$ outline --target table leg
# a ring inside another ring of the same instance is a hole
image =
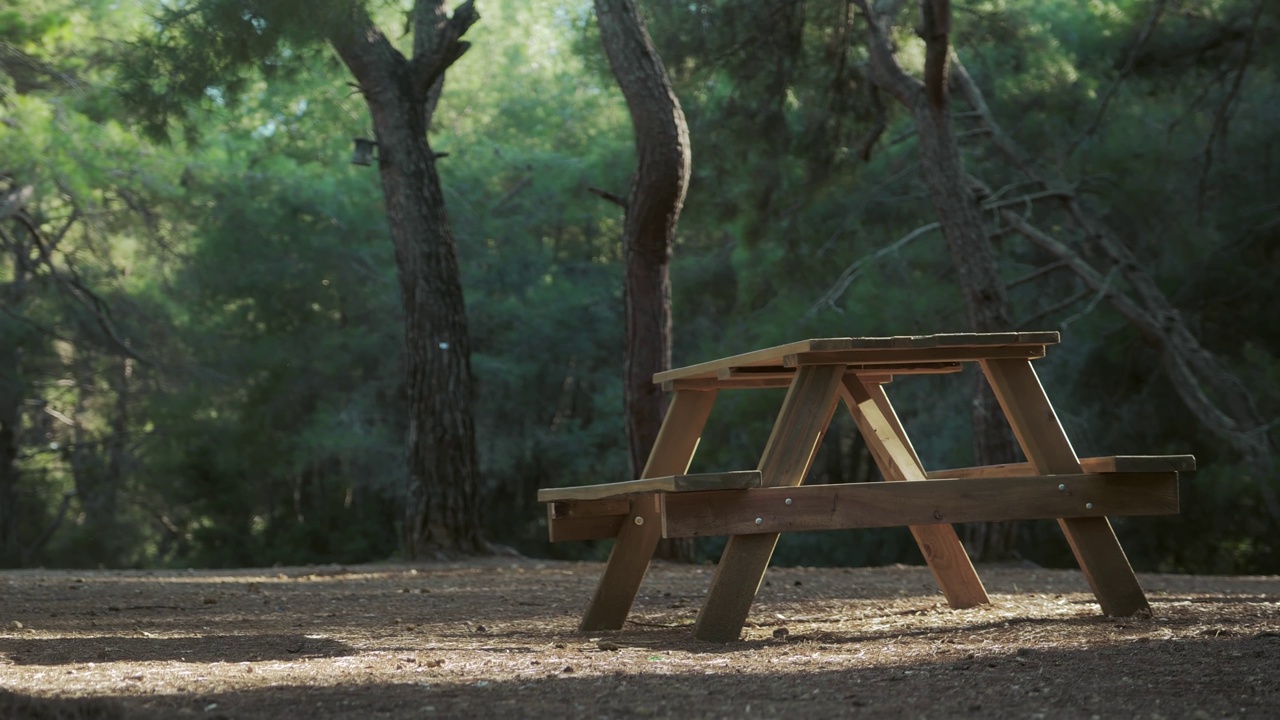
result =
[[[648,494],[633,499],[631,513],[615,540],[606,568],[580,625],[580,631],[616,630],[622,627],[635,599],[661,535],[661,526],[656,495]],[[687,471],[716,398],[716,390],[679,390],[673,398],[641,477],[646,478],[683,474]]]
[[[845,372],[844,365],[815,365],[798,368],[759,463],[763,486],[795,486],[802,483],[834,411],[841,379]],[[713,642],[729,642],[738,639],[777,542],[779,534],[731,535],[722,554],[711,583],[706,600],[698,616],[694,631],[696,639]]]
[[[877,383],[865,383],[855,376],[845,375],[841,394],[886,480],[907,481],[926,479],[924,470],[882,387]],[[949,525],[922,525],[909,528],[950,607],[962,609],[988,603],[988,595],[953,527]]]
[[[1079,461],[1030,362],[1023,360],[984,360],[982,366],[1025,454],[1038,474],[1069,474],[1082,472]],[[1059,519],[1059,523],[1078,562],[1104,613],[1113,616],[1128,616],[1151,609],[1107,518]]]

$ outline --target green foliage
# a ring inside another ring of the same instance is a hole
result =
[[[0,53],[0,112],[0,193],[32,186],[30,212],[44,238],[62,234],[56,254],[14,294],[20,266],[10,246],[0,250],[0,348],[21,348],[21,362],[0,371],[22,400],[19,550],[4,562],[34,564],[233,565],[382,559],[396,551],[403,470],[402,334],[397,281],[375,172],[348,165],[349,137],[368,134],[361,101],[320,41],[357,3],[205,2],[158,4],[45,2],[0,4]],[[940,234],[915,231],[936,219],[917,174],[918,154],[906,115],[864,81],[861,19],[845,16],[847,2],[646,4],[647,20],[690,122],[694,172],[672,266],[677,365],[801,338],[956,331],[965,323],[960,296]],[[535,489],[623,479],[620,210],[586,191],[593,186],[624,195],[634,160],[627,111],[608,71],[588,7],[551,0],[493,0],[468,36],[474,47],[451,71],[432,131],[466,285],[488,537],[534,554],[602,558],[608,544],[549,546]],[[1126,240],[1204,340],[1253,390],[1263,418],[1280,416],[1280,323],[1277,317],[1277,112],[1277,12],[1267,5],[1246,67],[1244,49],[1253,3],[1235,0],[1172,7],[1118,84],[1150,2],[1010,3],[991,0],[956,11],[956,48],[1002,123],[1045,174],[1068,183]],[[1010,289],[1021,327],[1063,330],[1064,342],[1036,366],[1080,455],[1195,452],[1203,469],[1185,480],[1180,516],[1117,521],[1116,530],[1137,569],[1182,572],[1280,571],[1261,488],[1280,490],[1276,474],[1247,469],[1191,418],[1144,340],[1091,292],[1055,310],[1082,287],[1069,272],[1054,271]],[[969,375],[899,379],[887,388],[927,467],[969,464]],[[756,465],[782,391],[722,393],[692,471],[734,470]],[[784,536],[775,560],[804,565],[920,562],[904,530]],[[877,474],[851,422],[840,417],[815,461],[809,482],[865,482]],[[1023,193],[1015,168],[960,116],[966,167],[1011,198]],[[1054,523],[1027,523],[1018,550],[1046,566],[1073,562]],[[994,239],[1010,283],[1049,262],[1012,234]],[[1088,250],[1048,204],[1026,206],[1035,222]],[[897,39],[908,63],[919,61],[919,41],[904,30]],[[152,143],[178,124],[201,143]],[[42,546],[32,549],[71,491],[67,514]],[[400,7],[375,5],[381,27],[398,27]],[[882,110],[885,128],[869,154],[863,151]],[[103,62],[124,49],[131,61],[121,67]],[[700,554],[714,559],[722,541],[705,542]],[[121,98],[145,110],[130,121]]]

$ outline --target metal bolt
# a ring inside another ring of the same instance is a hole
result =
[[[1058,490],[1061,491],[1065,491],[1066,489],[1066,485],[1064,484],[1059,484],[1058,486]]]
[[[792,505],[793,501],[790,497],[785,499],[785,504],[789,506],[790,505]]]
[[[1093,503],[1086,503],[1086,506],[1085,506],[1087,510],[1092,510],[1094,506],[1093,507]]]
[[[634,524],[641,527],[644,523],[644,518],[640,516],[636,516],[634,519]]]
[[[763,521],[762,518],[758,517],[755,520],[755,524],[760,525],[762,525]]]

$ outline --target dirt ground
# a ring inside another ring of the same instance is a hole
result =
[[[980,567],[993,604],[956,612],[946,607],[925,568],[831,569],[771,568],[740,642],[725,646],[693,641],[690,628],[714,568],[655,563],[625,629],[617,633],[579,634],[575,627],[603,565],[494,557],[455,563],[171,572],[12,571],[0,573],[0,718],[201,718],[227,720],[302,718],[746,717],[1280,718],[1280,577],[1140,576],[1154,609],[1152,617],[1120,619],[1102,617],[1079,571]]]

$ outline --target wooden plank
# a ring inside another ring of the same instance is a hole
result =
[[[1142,456],[1121,455],[1105,457],[1081,459],[1081,463],[1086,471],[1110,473],[1149,472],[1193,472],[1196,468],[1195,457],[1191,455],[1176,455]]]
[[[893,481],[923,481],[925,477],[922,465],[883,388],[852,380],[846,376],[841,392],[843,398],[886,479]],[[961,609],[988,603],[989,597],[954,529],[950,525],[910,524],[910,531],[950,607]]]
[[[803,340],[792,343],[741,354],[656,373],[653,379],[656,384],[671,380],[698,377],[713,377],[720,368],[774,364],[785,355],[810,349],[812,340]]]
[[[540,489],[537,496],[538,502],[549,502],[573,500],[591,500],[617,497],[654,492],[679,492],[742,489],[760,486],[760,473],[756,471],[734,471],[730,472],[684,475],[675,475],[595,485]]]
[[[1081,465],[1031,364],[1025,361],[1011,360],[983,360],[982,367],[1026,456],[1038,474],[1079,474],[1082,470]],[[1080,566],[1104,613],[1113,616],[1128,616],[1151,610],[1145,595],[1106,517],[1060,518],[1059,523]]]
[[[1103,472],[1112,473],[1135,472],[1190,472],[1196,469],[1194,455],[1165,455],[1163,456],[1111,456],[1080,458],[1079,462],[1083,471],[1093,473]],[[929,471],[926,475],[930,478],[989,477],[1001,477],[1031,474],[1034,469],[1030,463],[1010,463],[997,465]]]
[[[630,501],[628,497],[596,500],[568,501],[553,502],[549,506],[549,519],[566,519],[596,517],[628,514],[630,510]]]
[[[1034,468],[1030,463],[1025,462],[1021,463],[1012,463],[962,468],[951,468],[926,472],[926,476],[930,479],[949,478],[995,478],[1034,474]]]
[[[848,365],[848,372],[862,374],[948,374],[963,371],[963,365],[957,362],[927,362],[916,364],[899,364],[863,363]],[[717,378],[721,380],[774,378],[790,380],[794,376],[795,368],[782,365],[769,365],[756,367],[738,368],[723,368],[717,371]]]
[[[666,392],[690,389],[698,390],[719,389],[750,389],[773,388],[785,388],[790,385],[791,377],[775,377],[767,376],[762,378],[738,377],[725,380],[714,377],[707,377],[687,378],[665,381],[660,384],[662,390]]]
[[[548,518],[549,542],[561,542],[616,538],[620,531],[624,522],[628,519],[625,515],[573,518]]]
[[[661,535],[661,524],[656,495],[641,495],[632,500],[632,512],[623,522],[596,591],[579,626],[583,632],[621,629],[645,575]],[[686,473],[716,398],[716,392],[686,390],[675,393],[649,457],[640,479]]]
[[[812,350],[827,350],[893,348],[976,347],[1002,345],[1006,346],[1023,345],[1050,345],[1059,343],[1059,333],[1055,331],[1039,332],[975,333],[953,333],[925,335],[839,338],[810,340]]]
[[[758,466],[764,486],[797,486],[803,481],[818,445],[831,419],[844,369],[837,366],[818,366],[798,371],[784,401]],[[713,642],[729,642],[738,639],[778,539],[778,534],[732,535],[724,549],[709,588],[707,598],[697,617],[694,634],[697,639]]]
[[[821,338],[804,340],[678,368],[655,374],[654,383],[661,383],[678,379],[715,376],[716,371],[725,368],[739,368],[773,364],[785,356],[799,353],[831,351],[891,349],[976,348],[1053,345],[1059,343],[1059,334],[1055,332],[1025,332],[1021,333],[971,333],[849,338]]]
[[[1036,475],[1004,478],[975,478],[823,485],[788,488],[762,488],[730,493],[714,492],[671,495],[661,498],[664,537],[694,537],[907,526],[944,527],[951,523],[1067,518],[1094,518],[1177,514],[1179,510],[1178,482],[1176,472],[1110,474],[1094,473],[1048,477]]]
[[[800,352],[783,356],[783,365],[791,367],[810,365],[841,364],[845,365],[942,363],[949,362],[972,362],[987,359],[1036,359],[1044,356],[1046,348],[1042,345],[1027,345],[1023,346],[996,346],[916,348],[862,349]]]

